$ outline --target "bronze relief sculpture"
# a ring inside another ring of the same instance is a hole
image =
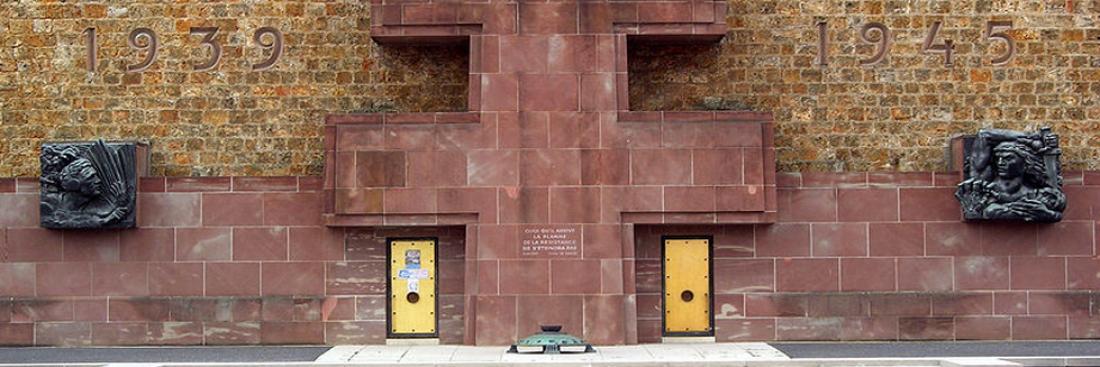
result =
[[[1043,128],[1037,133],[982,128],[976,136],[965,139],[964,181],[959,184],[955,196],[960,200],[965,220],[1016,220],[1032,222],[1056,222],[1061,220],[1066,204],[1066,198],[1063,192],[1060,162],[1060,150],[1057,136],[1048,128]]]
[[[95,142],[56,143],[44,144],[40,153],[41,172],[40,225],[45,228],[64,229],[131,228],[136,226],[136,143],[106,143],[100,140]]]

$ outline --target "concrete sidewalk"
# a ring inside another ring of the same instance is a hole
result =
[[[593,364],[620,364],[634,365],[655,363],[734,362],[759,361],[790,361],[786,355],[765,343],[737,343],[733,344],[659,344],[597,347],[596,353],[547,355],[537,354],[517,354],[505,353],[505,348],[495,347],[445,346],[361,346],[345,346],[335,347],[320,357],[316,362],[355,363],[371,364],[376,363],[436,363],[484,365],[540,363]]]

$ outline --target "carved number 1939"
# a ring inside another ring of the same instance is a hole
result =
[[[883,61],[889,53],[893,37],[891,31],[885,24],[874,22],[863,26],[859,34],[862,41],[866,43],[877,44],[875,51],[870,58],[859,61],[861,65],[874,65]],[[989,21],[986,26],[985,33],[987,41],[999,40],[1004,42],[1006,47],[1004,53],[991,59],[991,65],[1004,65],[1010,63],[1016,52],[1016,45],[1014,40],[1006,31],[1012,29],[1013,21]],[[954,41],[948,38],[937,44],[942,25],[942,21],[934,21],[931,26],[921,48],[924,53],[942,53],[944,57],[944,65],[949,67],[954,65]],[[822,21],[817,23],[818,43],[818,53],[817,62],[818,66],[828,66],[828,22]]]
[[[127,43],[131,49],[144,53],[144,57],[140,62],[125,66],[126,72],[141,72],[146,70],[154,64],[159,54],[159,46],[156,33],[150,28],[141,27],[133,30],[127,38]],[[254,32],[253,40],[256,44],[265,49],[269,55],[265,60],[252,65],[252,70],[265,70],[274,66],[282,55],[283,51],[284,39],[282,34],[279,30],[272,27],[261,27]],[[209,50],[210,57],[207,61],[193,65],[194,71],[202,71],[214,69],[220,62],[222,55],[222,46],[215,40],[219,27],[190,27],[189,34],[193,36],[202,36],[200,44]],[[98,63],[98,50],[96,28],[90,27],[84,31],[87,54],[87,70],[95,73]]]

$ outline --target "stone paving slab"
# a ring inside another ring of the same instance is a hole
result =
[[[554,355],[506,353],[506,347],[445,346],[337,346],[319,358],[317,362],[332,363],[361,363],[365,364],[386,363],[410,364],[431,363],[464,364],[468,363],[515,364],[547,363],[552,364],[645,364],[721,362],[724,366],[730,363],[750,361],[785,361],[790,360],[783,353],[765,343],[727,343],[723,344],[653,344],[622,346],[598,346],[595,353],[561,354]]]
[[[768,343],[792,358],[900,358],[949,357],[1063,357],[1100,356],[1100,341],[1081,340],[1079,341],[1012,341],[1008,342],[966,341],[945,342],[941,341],[915,342],[858,342],[840,343],[816,342]]]

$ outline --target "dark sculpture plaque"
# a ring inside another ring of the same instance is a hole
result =
[[[40,216],[41,226],[46,228],[63,229],[130,228],[136,225],[137,143],[106,143],[100,140],[95,142],[48,143],[43,145],[40,156],[41,170],[41,187]]]
[[[1058,137],[1045,127],[1036,133],[982,128],[976,136],[965,137],[963,141],[964,161],[964,181],[959,184],[955,196],[960,200],[965,220],[1013,220],[1041,222],[1056,222],[1061,220],[1066,204],[1066,198],[1063,192]]]

